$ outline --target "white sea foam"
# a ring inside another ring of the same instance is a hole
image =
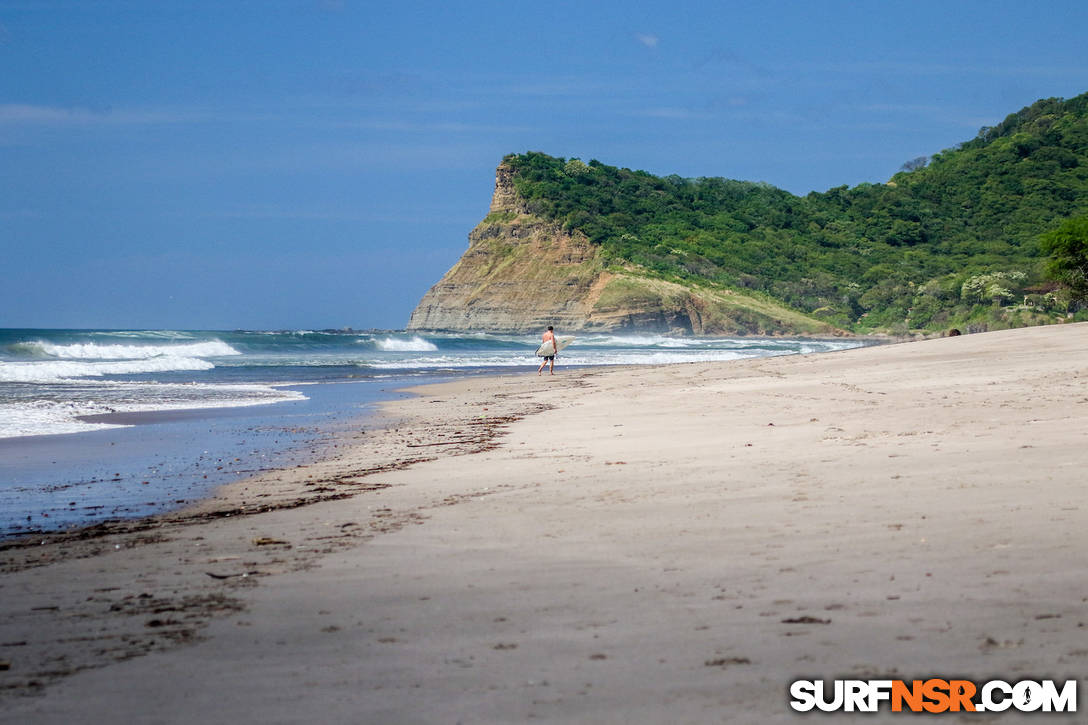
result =
[[[256,406],[295,400],[307,400],[306,396],[296,391],[279,389],[260,385],[154,385],[156,395],[164,396],[157,400],[140,402],[134,401],[104,403],[93,401],[57,401],[39,400],[10,404],[0,404],[0,438],[77,433],[110,428],[129,427],[121,424],[83,421],[80,417],[112,413],[124,413]],[[131,383],[116,383],[117,388],[139,386]],[[209,393],[223,397],[200,397]]]
[[[167,340],[171,341],[196,339],[202,333],[191,331],[167,330],[100,330],[87,332],[89,336],[97,338],[112,339],[116,338],[138,340]]]
[[[751,357],[738,351],[720,350],[687,351],[655,350],[651,349],[643,352],[621,351],[596,355],[568,354],[560,358],[563,364],[570,365],[656,365],[699,362],[726,362]]]
[[[652,349],[645,350],[586,352],[570,353],[569,349],[556,361],[563,365],[579,366],[624,365],[650,365],[692,362],[722,362],[756,356],[736,351],[724,350],[680,351]],[[452,369],[482,367],[514,367],[539,364],[541,359],[529,353],[493,354],[483,355],[453,355],[421,356],[411,360],[392,362],[366,362],[367,367],[386,370],[435,368],[442,369]],[[785,350],[778,354],[789,354]]]
[[[692,338],[670,337],[659,335],[603,335],[580,338],[576,338],[576,343],[592,346],[627,347],[638,348],[650,347],[677,348],[710,347],[722,341],[709,338]]]
[[[436,345],[418,336],[415,336],[410,339],[406,340],[391,337],[380,339],[375,339],[374,343],[377,349],[386,352],[422,352],[437,351],[438,349]]]
[[[130,345],[87,343],[57,344],[44,341],[37,341],[18,343],[15,347],[28,353],[64,359],[95,360],[120,360],[147,359],[162,356],[185,357],[208,357],[233,356],[243,354],[219,339],[199,342],[165,345]]]
[[[6,345],[0,353],[0,437],[85,431],[105,426],[79,421],[80,416],[112,411],[127,412],[253,405],[302,398],[298,392],[274,390],[268,383],[297,377],[282,368],[299,368],[297,378],[312,383],[338,379],[354,365],[366,370],[361,379],[487,368],[535,368],[541,360],[532,354],[538,344],[537,335],[427,334],[384,332],[343,335],[298,331],[292,336],[282,332],[266,334],[281,337],[265,343],[266,333],[93,332],[77,337],[69,333],[52,340],[46,335]],[[739,359],[832,350],[859,346],[859,341],[745,337],[727,338],[675,337],[651,333],[584,333],[577,334],[571,347],[562,352],[558,361],[562,367],[612,365],[625,366],[696,362],[726,363]],[[303,372],[308,367],[329,367],[330,371]],[[235,388],[235,381],[255,384]]]
[[[575,344],[588,347],[653,348],[676,349],[727,349],[732,350],[753,348],[774,350],[781,348],[797,351],[803,344],[810,346],[813,350],[834,349],[839,342],[816,340],[807,340],[802,343],[801,339],[787,338],[736,337],[679,337],[655,334],[634,334],[622,335],[597,334],[576,337]],[[848,347],[856,346],[856,343],[844,343]]]
[[[34,401],[20,404],[0,404],[0,438],[6,438],[48,434],[65,434],[110,428],[122,427],[114,424],[96,423],[89,423],[78,420],[78,416],[110,412],[110,409],[90,403],[77,404],[69,402]]]
[[[115,375],[178,371],[200,371],[215,368],[214,364],[205,360],[189,357],[161,356],[141,360],[93,361],[88,362],[63,360],[35,362],[0,362],[0,382],[43,383],[57,383],[87,377],[100,377],[104,375]]]

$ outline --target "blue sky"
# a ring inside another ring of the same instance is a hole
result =
[[[358,2],[351,0],[196,2],[0,0],[0,247],[6,272],[0,288],[0,327],[245,328],[402,327],[420,296],[460,257],[470,230],[486,213],[497,163],[506,153],[533,150],[665,174],[765,181],[795,193],[886,180],[907,160],[953,146],[1040,97],[1072,97],[1088,90],[1088,2],[1068,2],[615,2]]]

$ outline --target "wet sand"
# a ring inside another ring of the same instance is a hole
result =
[[[1083,564],[1088,532],[1083,482],[1088,456],[1088,324],[976,335],[808,356],[620,370],[584,370],[471,379],[421,389],[418,397],[384,405],[389,428],[347,433],[328,460],[239,482],[191,510],[0,550],[0,704],[12,722],[133,721],[146,722],[643,722],[791,722],[787,685],[796,678],[957,676],[975,679],[1078,678],[1088,664],[1088,571]]]
[[[276,468],[290,468],[326,457],[326,441],[346,430],[373,427],[368,418],[378,400],[405,397],[392,392],[385,380],[296,386],[308,397],[269,405],[111,413],[83,418],[89,422],[125,425],[71,435],[43,435],[0,439],[0,543],[11,537],[92,525],[111,519],[154,515],[176,510],[204,498],[221,485]]]

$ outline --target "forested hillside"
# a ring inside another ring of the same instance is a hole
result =
[[[948,328],[992,329],[1053,321],[1078,308],[1069,291],[1047,280],[1037,238],[1069,218],[1088,214],[1088,93],[1069,100],[1045,99],[1011,115],[995,127],[983,128],[975,139],[909,164],[885,184],[862,184],[799,197],[769,185],[716,178],[659,177],[643,172],[531,152],[503,159],[514,171],[514,185],[532,214],[561,222],[568,230],[579,230],[600,248],[608,264],[673,281],[711,283],[759,292],[833,324],[858,331]]]

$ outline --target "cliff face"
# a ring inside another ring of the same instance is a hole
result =
[[[606,270],[597,247],[579,232],[568,233],[557,224],[532,215],[525,201],[515,191],[512,168],[500,164],[488,216],[469,235],[469,247],[465,254],[424,296],[411,315],[407,330],[499,332],[536,332],[551,324],[563,332],[636,330],[689,334],[835,334],[841,331],[780,306],[723,289],[693,288],[641,276],[634,270]]]

